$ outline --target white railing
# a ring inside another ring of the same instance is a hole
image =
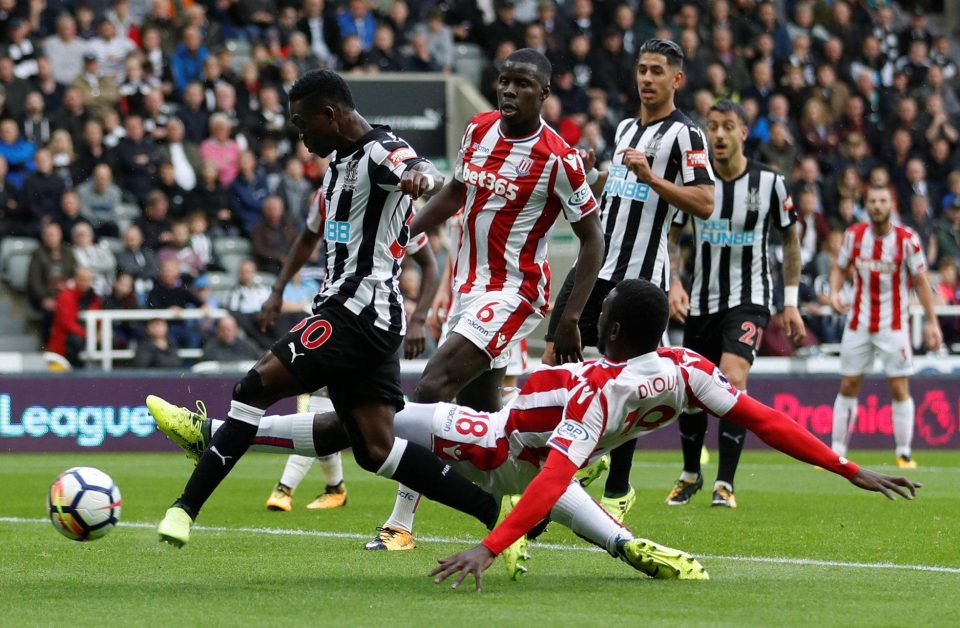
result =
[[[144,321],[159,318],[172,321],[187,320],[218,319],[229,315],[229,311],[222,309],[171,309],[159,310],[142,309],[138,310],[93,310],[85,311],[80,314],[86,325],[86,348],[81,357],[88,362],[100,361],[102,369],[106,371],[112,370],[114,359],[131,359],[134,355],[134,350],[113,348],[113,323],[117,321]],[[910,308],[912,339],[914,348],[919,349],[923,343],[923,307],[913,304]],[[960,305],[936,306],[936,313],[940,316],[960,316]],[[200,349],[184,349],[177,351],[180,357],[188,359],[199,359],[202,354]],[[821,353],[832,354],[839,354],[839,344],[820,344]],[[821,306],[818,316],[837,315],[830,306]],[[406,373],[410,371],[410,366],[420,361],[404,361]],[[758,362],[762,360],[777,360],[781,358],[758,358]],[[99,325],[101,331],[99,338],[96,332]]]
[[[231,315],[226,309],[162,309],[158,310],[146,309],[136,310],[88,310],[80,313],[80,317],[86,322],[86,350],[80,355],[86,362],[100,361],[102,369],[106,371],[112,370],[114,359],[131,359],[134,355],[134,350],[113,348],[113,323],[119,321],[142,321],[160,319],[171,321],[217,319]],[[180,348],[177,353],[181,358],[192,359],[200,358],[203,353],[200,349]],[[96,334],[99,327],[100,335]]]

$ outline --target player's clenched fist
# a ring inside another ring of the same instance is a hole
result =
[[[625,148],[619,152],[624,155],[623,163],[630,171],[634,173],[640,182],[648,183],[652,180],[653,176],[650,165],[644,152],[633,148]]]
[[[418,198],[433,191],[442,181],[437,181],[433,175],[415,170],[407,170],[402,175],[398,186],[401,191],[409,195],[414,199]]]

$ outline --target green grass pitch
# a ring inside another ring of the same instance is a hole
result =
[[[915,502],[892,501],[859,491],[844,480],[772,452],[746,452],[738,476],[738,510],[711,509],[708,492],[701,492],[688,507],[667,508],[662,500],[679,470],[679,453],[638,453],[632,475],[639,498],[627,522],[636,533],[700,556],[712,579],[708,582],[655,581],[583,543],[554,524],[532,549],[531,572],[522,582],[509,582],[499,561],[487,572],[484,593],[435,585],[425,576],[437,559],[471,546],[483,534],[478,523],[433,503],[422,504],[417,521],[418,548],[413,552],[367,553],[361,546],[389,513],[395,485],[360,471],[347,456],[348,506],[335,512],[309,512],[303,507],[323,486],[321,474],[315,469],[300,488],[293,513],[269,513],[262,505],[283,466],[284,457],[259,454],[246,456],[205,507],[190,545],[179,551],[157,543],[154,527],[183,484],[192,466],[176,454],[1,455],[0,464],[4,487],[0,519],[0,625],[188,625],[499,626],[782,625],[827,626],[960,625],[960,452],[917,452],[921,468],[910,475],[926,484]],[[109,473],[121,487],[124,502],[121,525],[105,538],[93,543],[75,543],[60,536],[44,518],[47,486],[61,470],[77,465],[95,466]],[[893,473],[890,452],[855,453],[854,459]],[[708,488],[717,469],[711,464],[705,470]]]

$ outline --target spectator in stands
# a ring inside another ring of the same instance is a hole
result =
[[[375,16],[368,6],[365,0],[348,0],[347,7],[337,13],[337,21],[340,36],[343,40],[350,36],[357,36],[362,50],[366,52],[372,48],[374,36],[377,24]]]
[[[186,88],[183,94],[183,102],[176,112],[176,116],[183,122],[185,140],[199,145],[207,136],[209,125],[209,113],[206,108],[204,99],[203,86],[198,82],[191,82]]]
[[[40,312],[43,338],[48,336],[56,303],[56,298],[68,279],[73,276],[77,266],[72,250],[63,241],[63,232],[57,223],[47,223],[42,229],[40,246],[31,253],[26,287],[28,299],[36,311]]]
[[[198,255],[203,266],[206,270],[210,270],[212,266],[219,266],[215,258],[212,241],[208,234],[209,226],[209,222],[206,215],[201,211],[194,211],[188,218],[188,225],[190,234],[189,239],[190,248]]]
[[[939,282],[937,283],[935,295],[937,305],[960,305],[960,279],[958,279],[958,268],[957,261],[952,257],[941,260],[939,267]],[[939,321],[944,332],[945,340],[949,343],[960,342],[960,317],[954,316],[940,316]]]
[[[154,28],[145,28],[142,33],[141,50],[144,59],[143,68],[145,76],[154,81],[158,82],[165,94],[174,96],[173,77],[172,67],[169,53],[161,46],[161,32]]]
[[[584,89],[576,84],[575,77],[571,67],[564,65],[559,65],[554,68],[554,76],[551,85],[551,92],[559,99],[563,113],[567,116],[578,114],[585,114],[589,108],[589,97]]]
[[[168,259],[175,259],[179,265],[181,279],[186,284],[192,284],[194,279],[205,271],[206,267],[202,259],[196,251],[192,248],[190,236],[190,229],[186,221],[178,221],[173,223],[171,231],[171,240],[157,252],[158,262],[162,265]]]
[[[132,276],[122,272],[117,274],[114,280],[111,292],[103,298],[103,310],[133,310],[140,309],[141,305],[139,297],[135,289],[135,282]],[[127,349],[135,337],[139,326],[135,326],[132,321],[114,321],[113,326],[113,349]]]
[[[128,114],[145,115],[144,101],[148,93],[160,86],[160,81],[144,72],[142,58],[138,56],[130,56],[125,63],[125,75],[123,81],[118,85],[119,105],[121,111]]]
[[[368,72],[399,72],[402,68],[403,55],[395,48],[395,39],[392,27],[387,24],[382,24],[376,28],[373,45],[366,57],[364,69]]]
[[[441,71],[441,67],[431,53],[425,35],[419,32],[416,32],[411,35],[410,42],[411,51],[403,59],[403,71],[408,72],[424,72],[433,73]]]
[[[119,94],[114,78],[101,73],[97,53],[89,52],[83,56],[83,70],[70,85],[80,91],[83,101],[93,116],[102,118],[108,111],[116,109],[119,101]]]
[[[116,260],[113,254],[106,245],[95,243],[93,228],[87,222],[80,222],[73,227],[71,234],[74,255],[79,266],[87,269],[93,273],[93,289],[99,296],[105,296],[111,292],[111,287],[116,271]],[[64,198],[72,198],[71,204],[79,205],[73,192],[66,192]]]
[[[126,135],[109,154],[108,159],[119,183],[123,189],[132,193],[142,207],[146,202],[148,194],[153,187],[157,166],[162,156],[153,141],[145,136],[143,121],[140,116],[131,115],[127,117],[124,127]]]
[[[82,60],[88,49],[88,43],[78,38],[77,36],[75,19],[68,13],[63,13],[57,18],[56,27],[57,33],[49,37],[43,42],[44,54],[51,59],[55,81],[62,84],[69,84],[82,72]]]
[[[75,178],[75,169],[77,157],[73,147],[73,142],[68,132],[61,129],[54,131],[48,146],[51,156],[53,171],[63,182],[66,187],[71,188],[78,182]]]
[[[938,254],[941,259],[951,258],[954,259],[960,259],[960,199],[955,198],[953,202],[945,211],[936,227],[936,237]]]
[[[367,53],[363,51],[358,35],[347,35],[341,39],[341,47],[339,52],[337,70],[341,73],[345,74],[352,73],[364,73],[367,62]],[[291,64],[284,67],[293,67],[295,70],[295,65]]]
[[[226,188],[232,183],[238,174],[241,149],[237,141],[231,137],[233,124],[228,116],[223,113],[216,113],[209,118],[209,125],[210,137],[201,142],[199,152],[202,160],[213,162],[217,168],[220,184]]]
[[[82,91],[75,87],[69,87],[64,90],[62,107],[53,113],[51,120],[55,129],[63,129],[69,132],[75,146],[80,145],[85,133],[85,125],[94,117],[84,103],[84,97]]]
[[[158,168],[158,179],[154,189],[163,192],[168,199],[168,214],[172,219],[179,220],[184,219],[189,211],[189,205],[187,204],[188,194],[177,182],[175,178],[175,172],[172,163],[166,160],[160,160]]]
[[[298,70],[301,74],[313,69],[323,67],[327,67],[316,55],[310,48],[307,36],[301,32],[297,31],[290,35],[289,53],[287,59],[297,65]]]
[[[80,224],[89,224],[80,213],[80,207],[78,198],[75,192],[71,190],[67,190],[62,193],[59,200],[57,212],[52,215],[50,219],[61,227],[62,232],[72,240],[73,228]],[[85,265],[81,263],[78,265]]]
[[[297,24],[298,30],[305,35],[311,50],[323,67],[330,67],[335,63],[334,52],[339,49],[339,28],[332,10],[327,10],[328,6],[323,0],[305,0],[303,4],[303,17]]]
[[[0,86],[5,96],[5,114],[18,120],[23,115],[24,103],[27,94],[32,88],[30,82],[14,75],[14,62],[9,56],[0,56]]]
[[[938,259],[938,251],[936,235],[936,225],[931,207],[930,199],[926,196],[916,195],[911,200],[909,209],[902,218],[903,223],[916,231],[922,244],[928,264],[932,267],[936,266]]]
[[[21,205],[29,215],[38,232],[41,224],[53,219],[57,211],[61,196],[66,188],[62,179],[54,173],[51,153],[47,148],[41,148],[35,152],[33,172],[24,179],[21,197]]]
[[[199,297],[187,288],[181,278],[179,261],[172,258],[165,260],[159,264],[159,275],[147,297],[146,306],[152,309],[175,309],[198,308],[208,311],[208,307]],[[168,326],[171,336],[175,338],[180,346],[189,347],[198,347],[200,343],[199,328],[195,321],[175,321]]]
[[[804,188],[799,194],[796,201],[798,227],[800,232],[801,252],[801,258],[804,268],[808,266],[813,260],[830,231],[827,221],[823,214],[817,212],[817,196],[815,192]]]
[[[144,237],[144,246],[150,250],[157,251],[163,245],[171,240],[172,223],[168,217],[169,204],[165,194],[158,190],[153,190],[148,195],[143,216],[137,219],[135,224],[141,229]]]
[[[831,116],[823,101],[816,99],[807,100],[804,107],[800,124],[802,147],[807,154],[820,156],[821,165],[829,164],[830,158],[835,152],[839,145],[839,137],[833,124]]]
[[[174,339],[170,337],[168,323],[163,319],[157,318],[149,321],[145,328],[146,335],[138,344],[133,360],[132,366],[139,368],[183,368],[183,361],[178,354],[178,346]]]
[[[14,119],[7,118],[0,121],[0,156],[5,159],[8,168],[6,178],[7,183],[19,191],[27,177],[34,169],[34,155],[36,148],[34,144],[21,137],[18,124]]]
[[[80,205],[80,215],[92,225],[97,236],[117,237],[119,233],[117,222],[120,218],[119,209],[122,202],[122,191],[113,182],[112,172],[107,164],[99,164],[94,168],[92,177],[78,186],[76,190]]]
[[[306,215],[306,211],[313,192],[313,186],[304,178],[304,168],[299,159],[292,157],[287,159],[283,174],[277,186],[275,193],[283,202],[285,216],[293,219],[298,229],[302,228]]]
[[[941,215],[950,206],[960,201],[960,169],[951,172],[947,177],[947,189],[942,199],[941,205],[934,210],[936,215]]]
[[[98,28],[98,36],[90,42],[91,51],[95,54],[98,59],[103,76],[109,79],[115,84],[123,78],[124,62],[128,55],[136,50],[136,44],[124,33],[120,33],[114,23],[107,19],[101,19]],[[85,64],[85,73],[87,68]]]
[[[117,268],[119,272],[131,275],[134,279],[136,292],[144,303],[146,294],[152,288],[153,280],[159,275],[159,267],[155,253],[151,250],[143,247],[143,233],[137,225],[131,225],[124,233],[123,239],[124,247],[117,255]]]
[[[202,360],[206,361],[229,362],[238,362],[256,360],[262,352],[260,348],[239,335],[239,329],[236,319],[228,315],[218,320],[216,327],[216,335],[204,342]]]
[[[188,202],[189,206],[205,211],[211,223],[211,232],[215,235],[225,235],[234,236],[239,233],[239,227],[229,203],[229,198],[226,191],[220,182],[219,169],[215,162],[204,160],[200,172],[200,179],[191,194]]]
[[[252,229],[250,238],[252,250],[257,264],[264,272],[278,273],[298,233],[296,222],[284,213],[283,201],[277,196],[269,196],[262,202],[262,218]]]
[[[171,58],[171,65],[174,81],[174,87],[179,92],[185,90],[188,84],[201,78],[204,62],[209,54],[199,30],[194,27],[189,27],[183,30],[182,38]]]
[[[252,315],[258,314],[262,305],[270,295],[270,288],[263,284],[257,274],[257,265],[251,260],[244,260],[238,268],[237,277],[237,283],[231,290],[223,306],[234,313]]]
[[[19,193],[6,182],[7,168],[7,161],[0,156],[0,233],[9,236],[22,236],[31,235],[35,233],[31,228],[26,217],[19,204]]]
[[[84,365],[80,358],[80,352],[84,349],[86,340],[86,325],[80,321],[79,313],[83,311],[102,309],[102,299],[93,289],[95,277],[91,270],[81,267],[73,273],[73,278],[56,297],[55,306],[47,349],[52,352],[64,356],[76,368]]]
[[[262,202],[270,194],[265,176],[258,171],[256,156],[250,151],[241,151],[239,159],[240,171],[227,190],[229,205],[239,222],[243,233],[250,234],[253,228],[260,219]]]
[[[143,122],[146,135],[159,145],[167,140],[167,125],[172,117],[173,112],[171,108],[165,101],[162,90],[158,88],[153,88],[145,95],[144,104]]]
[[[24,117],[20,122],[23,139],[37,146],[46,146],[49,142],[53,128],[51,121],[44,108],[45,104],[42,94],[37,91],[32,91],[26,95],[24,110]]]
[[[444,73],[452,72],[454,57],[454,46],[452,29],[444,23],[444,14],[442,9],[438,7],[432,7],[426,11],[425,22],[420,28],[426,40],[429,52]]]

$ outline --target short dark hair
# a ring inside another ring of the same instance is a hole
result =
[[[301,100],[309,99],[328,104],[337,104],[352,110],[356,108],[350,88],[344,79],[338,74],[332,71],[324,69],[311,70],[303,75],[293,84],[289,96],[291,102],[297,102]]]
[[[664,291],[656,285],[645,279],[625,279],[615,286],[616,293],[610,304],[608,312],[608,324],[615,322],[620,323],[620,331],[634,348],[645,353],[653,351],[658,347],[669,318],[669,310],[667,297]]]
[[[670,40],[664,39],[647,39],[641,46],[638,52],[638,58],[645,53],[656,54],[660,54],[664,56],[671,67],[682,70],[685,57],[684,52],[678,44]]]
[[[543,54],[536,50],[531,48],[521,48],[510,54],[504,61],[508,63],[524,63],[532,65],[536,68],[537,79],[545,86],[549,85],[553,70],[551,62]]]
[[[731,113],[735,113],[744,126],[748,126],[748,122],[746,113],[743,107],[739,104],[729,99],[722,99],[710,107],[708,114],[711,112],[716,112],[726,114]]]

